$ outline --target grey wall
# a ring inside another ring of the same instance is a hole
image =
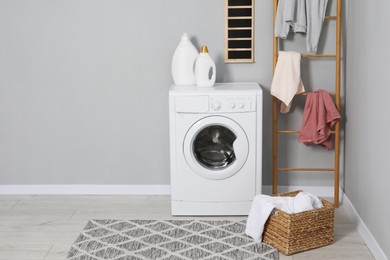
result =
[[[388,32],[388,25],[386,21],[390,7],[390,2],[386,0],[368,1],[360,0],[349,1],[347,52],[347,86],[346,93],[347,98],[346,151],[346,160],[345,192],[363,220],[389,259],[390,259],[390,225],[388,220],[390,212],[389,194],[390,176],[389,168],[390,156],[389,148],[390,142],[388,136],[390,131],[388,99],[390,92],[389,84],[390,80],[389,67],[390,53],[388,49],[390,45],[390,36],[384,32]]]
[[[255,14],[255,64],[223,64],[224,29],[223,0],[112,0],[34,0],[1,0],[0,5],[0,184],[169,184],[169,173],[168,90],[172,81],[170,69],[171,58],[183,32],[188,32],[197,47],[207,45],[217,64],[217,81],[256,81],[264,87],[264,134],[263,183],[271,185],[271,97],[269,93],[272,77],[272,0],[256,1]],[[281,143],[281,166],[330,166],[333,162],[333,153],[299,144],[295,135]],[[334,61],[303,61],[303,79],[307,90],[322,88],[332,90],[334,85]],[[332,176],[300,173],[280,177],[280,185],[332,185]],[[326,22],[319,50],[325,53],[334,53],[334,21]],[[290,116],[283,119],[285,128],[299,128],[304,101],[298,97]],[[284,50],[305,50],[304,37],[295,34],[283,43]],[[335,1],[331,1],[327,12],[332,13]]]

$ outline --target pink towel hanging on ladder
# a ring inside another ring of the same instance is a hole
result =
[[[318,90],[312,93],[308,93],[306,101],[303,115],[303,119],[300,131],[299,142],[306,144],[318,144],[323,146],[330,150],[332,149],[331,129],[337,122],[340,118],[340,114],[335,105],[330,95],[327,91],[323,90]]]

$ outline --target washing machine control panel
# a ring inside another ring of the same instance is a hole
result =
[[[210,112],[222,112],[224,113],[229,112],[248,112],[255,111],[256,109],[256,98],[252,96],[253,97],[243,96],[211,96],[209,99],[210,104],[209,109]]]

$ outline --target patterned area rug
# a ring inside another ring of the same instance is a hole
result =
[[[270,246],[263,243],[256,243],[249,237],[244,234],[245,220],[237,221],[221,220],[109,220],[90,220],[69,251],[67,259],[76,260],[98,260],[107,259],[118,260],[161,259],[168,260],[191,259],[223,260],[232,259],[255,259],[262,260],[279,259],[279,252]]]

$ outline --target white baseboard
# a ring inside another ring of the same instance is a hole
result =
[[[377,242],[364,222],[349,199],[346,195],[347,194],[343,194],[343,206],[349,216],[354,224],[358,232],[366,244],[369,249],[376,260],[388,260],[388,259],[384,252]]]
[[[170,195],[170,185],[0,185],[0,195],[17,195],[40,194],[44,195],[53,194],[84,195],[90,194],[97,195],[106,195],[110,194],[115,195]],[[278,186],[278,193],[280,193],[298,190],[304,190],[321,197],[333,197],[333,187],[307,186]],[[262,194],[272,194],[272,186],[263,186]]]
[[[0,185],[0,195],[25,195],[29,194],[46,195],[166,195],[170,194],[170,185]]]

